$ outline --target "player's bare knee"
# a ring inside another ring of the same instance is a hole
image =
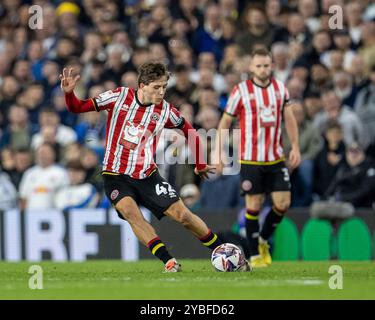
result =
[[[248,209],[254,211],[259,211],[262,207],[262,203],[263,205],[262,199],[258,199],[256,198],[249,201],[247,202],[246,207]]]
[[[286,198],[284,199],[280,199],[279,201],[275,202],[274,201],[274,205],[276,209],[277,210],[283,213],[285,213],[289,208],[291,204],[291,203],[290,199]]]
[[[125,210],[121,209],[123,208],[118,208],[117,211],[120,212],[120,213],[124,219],[130,222],[131,219],[132,221],[132,215],[129,211]]]
[[[185,226],[187,226],[191,224],[192,219],[192,215],[189,211],[185,210],[177,210],[175,214],[175,220]]]
[[[130,224],[135,223],[139,220],[140,217],[139,216],[136,211],[131,208],[127,208],[124,206],[116,206],[116,209],[120,212],[124,219],[130,223]]]

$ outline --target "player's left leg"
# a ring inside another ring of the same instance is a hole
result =
[[[203,245],[213,250],[222,243],[216,234],[211,231],[207,226],[205,222],[199,217],[191,212],[184,204],[180,199],[168,207],[164,214],[167,216],[180,223],[195,236],[201,241]]]
[[[291,193],[288,191],[279,191],[271,193],[273,205],[265,220],[263,227],[260,233],[260,235],[264,240],[268,240],[283,218],[290,206],[291,200]]]
[[[140,242],[147,246],[153,255],[160,259],[164,263],[165,267],[165,272],[177,272],[181,271],[181,266],[174,257],[172,257],[166,248],[165,244],[161,240],[157,235],[154,228],[152,227],[150,223],[145,220],[137,204],[133,198],[129,196],[126,196],[120,200],[116,203],[115,207],[118,213],[120,213],[124,220],[126,220],[130,225],[134,233]]]
[[[290,207],[291,199],[291,195],[290,191],[279,191],[273,192],[271,194],[273,205],[266,218],[263,225],[262,229],[260,233],[259,242],[259,252],[267,264],[271,264],[272,260],[270,255],[269,250],[268,240],[274,232],[277,227],[281,222],[285,214]]]
[[[245,223],[247,239],[248,244],[248,248],[250,252],[250,262],[253,268],[257,268],[268,267],[259,251],[259,213],[262,207],[264,200],[264,194],[246,194],[246,206]]]

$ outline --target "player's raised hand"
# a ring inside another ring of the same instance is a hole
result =
[[[211,174],[215,173],[216,169],[214,166],[206,165],[206,167],[200,170],[199,171],[196,167],[194,170],[194,172],[197,176],[198,175],[204,180],[209,179],[209,178],[208,174],[211,173]]]
[[[65,93],[69,93],[73,91],[76,85],[80,78],[80,75],[73,76],[73,68],[69,68],[69,70],[66,69],[68,68],[64,68],[63,71],[63,73],[59,75],[59,77],[61,81],[61,88],[64,92]]]

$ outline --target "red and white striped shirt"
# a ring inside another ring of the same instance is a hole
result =
[[[164,128],[176,128],[184,122],[176,108],[164,100],[159,105],[143,105],[138,101],[135,90],[127,87],[119,87],[119,88],[105,92],[93,99],[94,104],[96,111],[107,110],[108,114],[106,132],[106,145],[105,154],[103,162],[103,171],[128,175],[136,179],[143,179],[150,175],[157,167],[154,161],[154,155],[158,138]]]
[[[251,80],[247,80],[240,83],[233,88],[226,107],[225,112],[233,116],[238,117],[240,121],[241,139],[241,144],[239,152],[240,162],[260,163],[277,162],[284,158],[281,131],[281,124],[283,116],[283,110],[285,105],[289,99],[289,94],[287,89],[283,83],[272,77],[268,87],[260,87]]]

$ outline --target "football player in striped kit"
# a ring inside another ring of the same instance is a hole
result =
[[[218,128],[218,137],[216,145],[217,173],[223,173],[225,158],[222,153],[224,146],[224,129],[229,129],[234,119],[238,119],[240,123],[241,139],[239,154],[241,182],[241,188],[246,198],[246,229],[249,248],[251,256],[250,263],[253,267],[265,267],[271,264],[272,260],[269,250],[268,240],[287,211],[291,201],[289,169],[293,170],[299,165],[301,157],[299,148],[298,129],[292,110],[292,106],[289,102],[289,92],[283,83],[272,76],[272,57],[268,50],[260,48],[254,51],[251,56],[250,70],[252,75],[251,79],[243,81],[234,87],[228,100],[226,108]],[[271,194],[273,205],[260,231],[258,217],[266,194]],[[292,147],[287,164],[283,151],[281,133],[282,127],[283,120]]]
[[[64,69],[61,78],[61,87],[65,94],[66,103],[69,111],[77,113],[96,111],[107,111],[108,115],[106,131],[106,148],[103,164],[103,173],[105,192],[121,218],[128,221],[139,241],[148,247],[152,254],[159,258],[165,265],[164,272],[177,272],[181,270],[181,266],[174,257],[170,255],[165,245],[157,235],[155,229],[144,218],[140,210],[139,205],[146,207],[159,219],[166,216],[180,223],[203,243],[207,247],[213,250],[221,243],[219,238],[207,226],[203,220],[189,210],[183,203],[174,188],[159,175],[154,159],[155,152],[158,138],[164,128],[181,129],[195,155],[196,164],[195,173],[204,179],[208,178],[208,173],[213,172],[215,168],[205,163],[201,143],[198,135],[191,125],[181,116],[176,108],[164,100],[169,74],[165,65],[158,63],[146,63],[140,67],[138,77],[138,90],[122,87],[102,93],[97,97],[85,100],[78,99],[74,94],[75,85],[79,79],[79,75],[73,75],[73,71]]]

